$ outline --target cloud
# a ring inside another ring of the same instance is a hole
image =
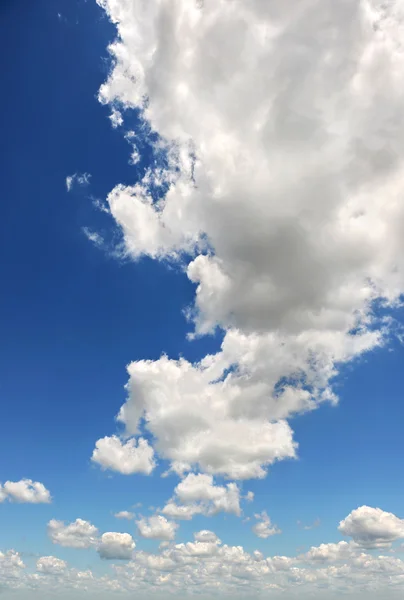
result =
[[[13,550],[8,550],[5,552],[0,551],[0,581],[4,586],[9,579],[14,579],[18,581],[26,566],[21,558],[21,554]]]
[[[176,504],[175,502],[169,501],[164,507],[162,511],[163,514],[174,519],[183,520],[191,520],[195,514],[200,514],[203,510],[203,506],[195,504],[183,505]]]
[[[318,562],[335,562],[350,559],[358,555],[358,547],[356,543],[342,541],[338,543],[334,543],[322,544],[316,547],[312,547],[309,551],[301,556],[305,561],[317,563]]]
[[[373,508],[366,506],[362,506],[351,512],[339,525],[339,531],[344,535],[351,537],[359,545],[365,548],[385,548],[391,546],[393,541],[404,538],[404,519],[401,519],[392,513],[386,512],[378,508]]]
[[[60,559],[53,556],[45,556],[38,559],[36,565],[37,571],[42,573],[49,574],[58,574],[63,571],[67,568],[67,563],[63,560]]]
[[[127,533],[106,532],[101,537],[97,545],[97,552],[101,558],[111,560],[126,560],[130,559],[135,548],[135,543],[131,535]]]
[[[257,597],[293,597],[329,599],[343,596],[349,598],[384,598],[388,600],[400,597],[404,574],[404,561],[396,557],[364,553],[355,542],[326,543],[311,548],[304,554],[297,556],[266,555],[259,551],[248,552],[242,545],[233,546],[221,542],[212,531],[202,530],[194,534],[194,541],[161,544],[159,552],[152,553],[134,549],[134,543],[130,535],[108,532],[98,540],[97,551],[107,559],[126,559],[125,563],[113,564],[110,573],[99,576],[90,570],[80,571],[71,567],[62,559],[52,556],[40,557],[36,564],[36,572],[24,564],[19,553],[12,550],[0,554],[0,580],[3,591],[10,592],[36,593],[42,597],[56,597],[63,593],[102,597],[110,592],[123,592],[125,596],[144,598],[154,596],[158,589],[162,597],[177,597],[188,594],[198,593],[202,597],[212,597],[218,594],[224,598]]]
[[[94,231],[92,231],[87,227],[83,227],[82,230],[84,234],[90,242],[91,242],[97,247],[102,247],[104,243],[104,240],[100,234]]]
[[[66,526],[64,522],[53,519],[48,523],[48,535],[52,542],[65,547],[80,548],[88,548],[96,543],[98,533],[98,529],[89,522],[79,518]]]
[[[66,177],[66,188],[69,193],[74,185],[83,186],[81,187],[89,185],[91,177],[91,174],[87,173],[74,173],[74,174]]]
[[[109,117],[110,120],[113,128],[117,128],[123,124],[123,120],[122,115],[120,111],[116,109],[112,109],[112,111]]]
[[[261,513],[254,516],[259,521],[252,527],[252,531],[259,537],[265,539],[271,536],[282,533],[281,531],[276,525],[272,525],[271,521],[265,510]]]
[[[207,530],[201,530],[201,531],[194,533],[194,538],[196,542],[211,543],[216,543],[220,545],[221,541],[214,532]]]
[[[135,516],[135,514],[129,511],[121,511],[116,513],[115,512],[114,516],[119,519],[123,519],[132,520]]]
[[[136,522],[139,533],[143,538],[163,540],[169,541],[174,539],[178,525],[178,524],[168,520],[163,516],[159,515],[155,515],[148,518],[143,518],[137,521]]]
[[[212,475],[190,473],[175,487],[173,496],[162,510],[163,514],[178,519],[189,520],[196,514],[203,514],[207,516],[211,516],[221,512],[225,512],[239,516],[241,515],[240,501],[240,488],[234,483],[229,483],[224,486],[215,485]]]
[[[7,499],[12,502],[23,503],[31,503],[35,504],[44,503],[51,503],[51,497],[50,493],[42,483],[34,481],[30,479],[23,479],[17,482],[7,481],[2,486],[0,483],[0,503]]]
[[[154,453],[153,449],[144,438],[135,439],[131,439],[124,443],[116,436],[114,436],[101,438],[96,442],[96,446],[92,455],[91,460],[99,465],[104,469],[109,469],[126,475],[135,473],[150,474],[153,470],[155,466]]]
[[[143,180],[132,186],[117,185],[107,197],[111,213],[122,234],[128,256],[186,261],[186,274],[197,290],[188,314],[195,336],[222,329],[225,337],[219,352],[197,363],[163,357],[154,361],[137,361],[129,365],[128,398],[118,417],[133,436],[143,422],[153,437],[155,450],[175,468],[183,463],[207,473],[238,479],[264,477],[273,462],[296,457],[297,447],[288,418],[338,401],[332,384],[341,366],[384,344],[389,331],[373,311],[377,301],[391,307],[404,291],[404,241],[401,229],[404,207],[400,199],[404,178],[402,83],[404,72],[401,36],[403,17],[400,5],[372,0],[340,3],[333,0],[281,3],[274,0],[225,3],[162,0],[156,5],[118,0],[98,0],[118,30],[116,40],[110,47],[113,69],[98,93],[101,103],[139,110],[148,127],[159,135],[154,151],[165,155],[167,167],[151,165]],[[163,183],[157,202],[153,193],[157,180]]]

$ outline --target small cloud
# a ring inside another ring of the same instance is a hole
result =
[[[111,120],[112,127],[116,128],[122,125],[123,124],[123,120],[121,112],[115,109],[113,109],[110,116],[109,115],[110,122]]]
[[[23,479],[17,482],[11,481],[6,481],[3,486],[0,482],[0,503],[6,500],[10,502],[39,504],[40,503],[51,503],[51,496],[49,490],[40,482],[36,482],[30,479]]]
[[[280,529],[275,525],[272,524],[270,519],[265,510],[262,513],[254,515],[258,522],[252,527],[252,531],[260,538],[265,539],[271,536],[276,535],[282,533]]]
[[[113,515],[117,518],[122,519],[132,520],[135,516],[135,514],[129,511],[121,511],[116,513]]]
[[[132,147],[132,151],[131,156],[129,162],[129,164],[136,165],[140,160],[140,154],[137,146],[135,142],[136,135],[134,131],[128,131],[125,136],[125,138]]]
[[[107,214],[111,214],[111,212],[107,204],[103,201],[97,198],[96,198],[89,196],[92,201],[93,206],[98,210]]]
[[[84,234],[90,242],[92,242],[95,246],[100,247],[104,244],[104,241],[101,235],[96,232],[92,231],[88,228],[83,226],[82,230]]]
[[[87,173],[74,173],[73,175],[67,176],[65,181],[66,183],[66,188],[69,193],[74,185],[85,186],[89,185],[91,177],[91,174]]]

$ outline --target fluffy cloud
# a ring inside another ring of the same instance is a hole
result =
[[[78,518],[73,522],[66,525],[64,522],[53,519],[48,523],[48,534],[53,543],[66,547],[79,548],[87,548],[95,544],[98,534],[98,529],[89,522]]]
[[[121,511],[116,513],[113,515],[117,518],[122,519],[132,520],[135,516],[135,514],[129,511]]]
[[[196,542],[213,543],[221,544],[220,540],[214,532],[207,530],[201,530],[201,531],[194,533],[194,538]]]
[[[252,531],[259,537],[265,539],[271,536],[282,533],[281,531],[276,525],[272,525],[271,521],[265,510],[261,513],[254,516],[259,521],[252,527]]]
[[[67,563],[63,560],[60,559],[53,556],[45,556],[38,559],[36,565],[37,571],[41,573],[50,574],[58,574],[63,571],[67,568]]]
[[[7,500],[22,503],[51,503],[51,497],[50,493],[43,484],[39,482],[35,482],[30,479],[24,479],[17,482],[7,481],[2,486],[0,483],[0,502]]]
[[[5,552],[0,551],[0,583],[6,583],[10,579],[16,579],[18,580],[26,566],[23,561],[21,557],[20,553],[13,550],[9,550]]]
[[[335,543],[322,544],[319,546],[313,547],[305,554],[300,557],[309,562],[337,562],[337,561],[349,559],[356,555],[358,551],[358,546],[354,543],[343,542]]]
[[[234,483],[229,483],[224,486],[216,485],[212,475],[190,473],[174,488],[174,495],[165,506],[162,511],[162,513],[175,519],[190,520],[195,514],[203,514],[207,516],[212,516],[220,512],[225,512],[239,516],[241,515],[240,499],[240,488]],[[247,500],[252,496],[246,495]]]
[[[102,559],[126,560],[131,558],[133,551],[135,547],[135,543],[131,535],[127,533],[106,532],[101,537],[97,546],[97,551]]]
[[[117,26],[117,40],[110,46],[114,68],[100,91],[100,101],[120,109],[137,108],[160,139],[153,151],[166,150],[166,169],[158,161],[135,186],[118,185],[107,197],[111,214],[122,231],[127,255],[188,260],[187,275],[196,287],[195,301],[187,313],[198,336],[220,327],[226,332],[220,352],[195,364],[182,360],[137,361],[129,365],[128,399],[118,415],[130,434],[136,435],[144,417],[157,451],[177,469],[182,465],[235,479],[263,477],[273,461],[295,457],[297,447],[287,418],[337,400],[331,384],[340,366],[383,344],[387,332],[372,310],[375,299],[392,304],[404,290],[404,240],[402,233],[404,206],[400,199],[404,178],[403,58],[401,50],[402,6],[373,0],[339,2],[328,0],[302,1],[199,2],[160,0],[147,6],[139,0],[97,0]]]
[[[73,175],[67,176],[65,181],[67,190],[68,192],[71,191],[72,187],[75,185],[81,186],[85,186],[89,185],[91,177],[91,174],[87,173],[74,173]]]
[[[140,438],[137,442],[136,439],[131,439],[124,443],[116,436],[100,438],[96,443],[92,456],[92,461],[99,464],[104,469],[110,469],[126,475],[136,473],[150,474],[155,467],[154,454],[153,448],[148,444],[147,440]]]
[[[339,531],[345,535],[352,537],[355,542],[365,548],[380,548],[389,547],[393,541],[404,538],[404,520],[391,513],[383,511],[379,508],[375,508],[364,506],[352,511],[339,525]]]
[[[163,540],[169,541],[175,539],[176,529],[178,528],[178,524],[168,520],[163,515],[155,515],[148,518],[143,518],[136,521],[139,533],[143,538]]]
[[[287,597],[333,598],[342,596],[356,598],[395,598],[393,591],[401,592],[404,579],[404,561],[392,556],[366,554],[355,542],[345,542],[322,544],[299,556],[266,556],[260,551],[247,552],[241,545],[233,546],[222,543],[212,531],[202,530],[194,534],[194,541],[177,544],[163,544],[157,554],[141,551],[133,551],[134,544],[130,534],[106,533],[99,540],[98,551],[104,553],[104,558],[129,558],[125,564],[113,564],[110,573],[99,577],[89,570],[81,571],[70,568],[65,561],[53,556],[40,557],[36,563],[37,572],[32,572],[24,564],[19,554],[11,550],[5,553],[0,552],[0,584],[5,591],[17,590],[56,597],[61,592],[67,592],[72,597],[76,594],[85,592],[97,596],[116,591],[125,592],[125,596],[149,597],[159,590],[163,597],[177,597],[187,593],[197,593],[204,597],[211,597],[218,594],[222,597],[278,597],[278,594]]]

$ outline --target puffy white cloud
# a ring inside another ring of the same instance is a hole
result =
[[[155,466],[154,453],[153,449],[146,440],[142,438],[137,439],[131,439],[124,443],[115,434],[114,436],[101,438],[97,442],[91,458],[92,461],[98,464],[104,469],[110,469],[126,475],[136,473],[150,474]]]
[[[43,556],[37,560],[36,567],[39,572],[47,574],[58,574],[63,571],[67,568],[67,564],[65,561],[53,556]]]
[[[154,437],[156,450],[176,468],[180,464],[236,479],[263,477],[273,461],[295,457],[296,446],[287,418],[337,400],[331,384],[340,366],[383,344],[386,332],[372,313],[373,300],[396,301],[404,290],[404,239],[401,233],[404,210],[400,195],[404,179],[404,117],[402,109],[404,62],[401,46],[402,4],[372,0],[337,2],[333,0],[299,1],[198,2],[161,0],[155,3],[98,0],[116,26],[118,35],[110,50],[114,60],[110,76],[100,90],[100,100],[114,107],[139,109],[150,127],[161,136],[154,151],[167,147],[169,167],[163,171],[159,162],[134,186],[118,185],[107,197],[111,213],[123,234],[127,255],[188,260],[187,275],[196,286],[195,302],[188,312],[198,336],[222,326],[226,334],[220,351],[197,364],[174,360],[138,361],[129,365],[128,399],[118,416],[132,435],[147,414],[145,426]],[[158,202],[152,192],[162,183]]]
[[[117,518],[122,519],[132,520],[135,516],[135,514],[129,511],[120,511],[116,513],[113,515]]]
[[[97,551],[102,559],[111,559],[125,560],[130,559],[135,548],[135,543],[131,535],[127,533],[107,532],[101,536],[97,546]]]
[[[217,536],[214,532],[207,530],[201,530],[201,531],[194,533],[194,538],[196,542],[213,543],[221,543],[220,539]]]
[[[282,533],[281,531],[276,525],[272,525],[271,520],[265,510],[261,513],[254,516],[259,521],[252,527],[252,531],[259,537],[265,539],[271,536]]]
[[[67,190],[68,192],[71,191],[72,187],[75,185],[81,186],[85,186],[89,185],[91,177],[91,174],[87,173],[74,173],[73,175],[67,176],[65,181]]]
[[[404,519],[401,519],[392,513],[386,512],[379,508],[374,508],[366,506],[362,506],[353,511],[343,520],[339,523],[339,531],[345,535],[352,537],[355,542],[365,548],[380,548],[389,547],[393,541],[404,538]]]
[[[7,500],[22,503],[51,503],[51,497],[50,493],[43,484],[39,482],[35,482],[30,479],[24,479],[17,482],[7,481],[2,486],[0,483],[0,502]]]
[[[163,514],[176,519],[190,520],[195,514],[203,514],[207,516],[211,516],[221,512],[225,512],[239,516],[241,515],[240,501],[240,488],[234,483],[229,483],[224,486],[216,485],[212,476],[207,474],[199,474],[189,473],[175,488],[173,497],[162,510]]]
[[[9,550],[5,552],[0,551],[0,583],[3,583],[9,579],[18,579],[21,575],[26,566],[23,561],[20,553],[13,550]]]
[[[48,535],[54,544],[57,544],[65,547],[80,548],[87,548],[95,544],[98,536],[98,529],[88,521],[78,518],[73,522],[66,525],[64,522],[53,519],[47,525]]]
[[[142,518],[136,521],[139,533],[143,537],[148,539],[171,540],[175,539],[176,529],[178,528],[178,524],[168,520],[163,515],[154,515],[148,518]]]
[[[349,559],[356,555],[358,551],[358,546],[354,543],[350,543],[343,541],[336,543],[322,544],[316,547],[313,547],[305,554],[301,557],[307,561],[322,562],[337,562],[337,561]]]
[[[97,576],[89,570],[81,571],[71,568],[62,560],[55,557],[41,557],[37,562],[37,572],[33,572],[25,566],[19,554],[11,550],[5,553],[0,552],[0,584],[5,592],[20,590],[25,595],[30,592],[42,597],[55,597],[63,591],[73,598],[77,594],[85,593],[99,597],[113,591],[124,591],[124,596],[153,597],[160,591],[162,597],[178,597],[188,593],[197,593],[204,597],[211,597],[219,593],[221,597],[252,597],[271,596],[273,591],[285,597],[320,598],[350,597],[357,599],[370,597],[392,599],[398,598],[404,582],[404,561],[392,556],[373,555],[362,552],[355,542],[343,542],[320,545],[299,556],[266,556],[260,551],[247,552],[242,546],[230,546],[221,542],[213,532],[204,530],[194,534],[194,541],[177,544],[167,542],[160,546],[160,551],[154,554],[143,551],[133,551],[133,540],[129,534],[106,533],[99,541],[98,552],[103,546],[106,558],[130,558],[125,564],[113,564],[111,568],[113,575]],[[392,591],[397,590],[396,597]]]
[[[174,503],[176,502],[169,501],[162,510],[163,514],[174,519],[183,520],[191,520],[194,515],[202,513],[204,508],[201,504],[195,504],[181,505]]]

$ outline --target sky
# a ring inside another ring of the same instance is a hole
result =
[[[2,71],[1,120],[0,321],[0,590],[3,600],[59,597],[63,600],[157,599],[170,597],[298,599],[393,599],[402,597],[404,582],[403,386],[404,203],[403,2],[374,0],[194,0],[1,0],[0,9]]]

